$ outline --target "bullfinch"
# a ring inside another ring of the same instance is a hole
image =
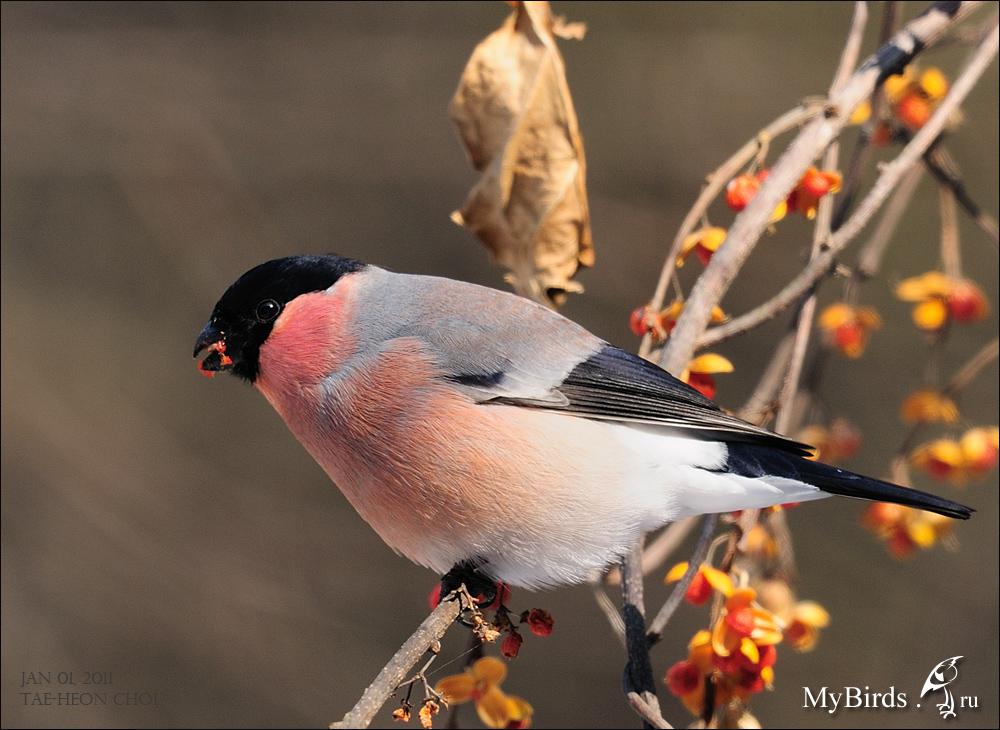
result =
[[[966,520],[973,510],[955,502],[809,460],[810,448],[733,416],[656,365],[609,344],[563,316],[517,295],[445,278],[395,273],[337,255],[281,257],[250,269],[225,291],[195,343],[194,354],[206,375],[226,370],[256,387],[359,513],[392,549],[441,574],[472,571],[482,578],[530,588],[586,581],[627,552],[642,534],[684,517],[812,500],[834,495],[891,502]]]

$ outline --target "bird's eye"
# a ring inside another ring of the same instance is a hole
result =
[[[268,299],[260,302],[257,306],[255,312],[256,317],[260,322],[265,323],[273,321],[281,312],[281,305],[276,301],[272,299]]]

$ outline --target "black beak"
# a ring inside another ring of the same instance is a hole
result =
[[[220,341],[224,341],[224,334],[216,328],[212,323],[208,323],[198,336],[194,348],[193,357],[196,358],[207,348]]]
[[[207,349],[211,351],[198,365],[199,370],[208,375],[227,369],[233,365],[231,357],[226,354],[226,335],[210,322],[201,332],[198,336],[194,347],[193,356],[196,358]]]

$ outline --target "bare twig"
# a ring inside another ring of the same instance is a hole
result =
[[[954,397],[964,390],[981,371],[998,357],[1000,353],[1000,339],[994,338],[963,365],[952,377],[944,389],[944,394]]]
[[[673,727],[663,718],[658,704],[652,704],[642,696],[635,692],[627,692],[627,698],[629,703],[633,710],[643,719],[645,724],[654,728],[668,729]]]
[[[955,198],[953,192],[947,187],[939,186],[940,221],[941,231],[940,242],[942,266],[945,274],[954,279],[961,279],[961,251]]]
[[[755,196],[735,220],[722,247],[717,251],[693,288],[668,342],[662,351],[660,365],[676,375],[686,366],[708,324],[712,310],[726,292],[769,223],[774,210],[788,195],[809,165],[840,133],[852,112],[886,76],[900,71],[924,48],[959,19],[975,8],[978,3],[952,3],[938,2],[908,24],[887,43],[865,61],[827,105],[824,115],[807,123],[777,162]],[[939,131],[945,119],[940,119],[936,129],[929,129],[930,122],[914,136],[914,143],[922,136],[921,155]],[[967,95],[969,88],[958,89],[961,77],[931,118],[938,117],[949,101]],[[875,201],[870,194],[865,203],[873,202],[876,209],[892,188],[888,188]],[[844,226],[844,231],[851,229],[851,222],[862,212],[863,206]],[[973,75],[977,79],[993,55],[989,53],[982,68]],[[865,223],[873,212],[872,208],[864,217]]]
[[[775,430],[779,433],[787,433],[792,427],[793,406],[799,387],[800,378],[812,331],[816,305],[816,297],[814,291],[803,302],[798,314],[795,339],[787,373],[779,400],[779,409]],[[856,1],[852,22],[836,74],[830,88],[829,97],[834,99],[846,82],[857,61],[867,19],[867,3]],[[816,259],[830,235],[833,212],[833,197],[828,195],[820,199],[815,225],[810,260]],[[839,144],[834,140],[824,154],[823,169],[837,169],[839,157]]]
[[[745,167],[770,140],[801,125],[822,111],[822,103],[805,103],[786,112],[763,128],[751,139],[715,170],[707,176],[705,185],[694,204],[685,217],[673,240],[650,305],[653,310],[660,310],[664,305],[666,294],[676,272],[676,262],[684,240],[700,222],[708,208],[729,181]],[[653,347],[653,338],[647,334],[642,341],[639,352],[641,356],[648,357]]]
[[[941,184],[949,188],[954,195],[957,201],[975,223],[990,239],[996,248],[1000,245],[1000,231],[996,220],[980,208],[972,198],[966,187],[956,162],[943,146],[938,143],[924,154],[924,163],[927,168]]]
[[[642,558],[642,540],[621,561],[622,589],[622,616],[625,626],[626,645],[628,657],[623,676],[623,683],[626,694],[635,693],[648,706],[655,709],[657,716],[660,711],[646,636],[643,579],[641,568]],[[644,716],[644,727],[655,727],[651,722]]]
[[[931,117],[894,160],[886,165],[877,181],[855,212],[841,228],[831,235],[823,252],[813,260],[775,297],[749,312],[703,334],[697,341],[698,347],[708,347],[747,331],[772,318],[796,301],[821,278],[829,273],[838,254],[861,232],[902,178],[921,158],[940,133],[950,115],[966,97],[997,53],[997,31],[995,27],[993,32],[987,37],[959,75],[950,91]],[[665,356],[672,347],[674,353],[668,365],[685,354],[685,364],[693,351],[689,341],[677,339],[683,319],[696,308],[693,291],[664,351]],[[731,261],[724,272],[727,280],[711,285],[711,292],[700,295],[698,301],[710,301],[718,292],[718,283],[728,287]],[[729,239],[715,255],[702,277],[710,273],[716,260],[725,253]],[[761,196],[772,175],[765,183],[751,205]],[[752,211],[749,205],[743,214]]]
[[[717,522],[717,514],[705,515],[700,536],[685,573],[649,626],[647,638],[651,646],[661,639],[664,629],[678,607],[700,566],[705,562]]]
[[[774,575],[782,577],[787,581],[794,580],[796,573],[794,548],[791,537],[791,531],[788,526],[786,509],[782,509],[771,513],[768,517],[768,526],[771,531],[777,548],[776,553],[776,564]]]
[[[924,174],[924,167],[914,166],[903,177],[886,206],[884,211],[872,235],[861,247],[853,278],[862,280],[874,277],[879,270],[884,253]]]
[[[625,647],[625,625],[619,610],[609,597],[602,586],[598,583],[593,583],[592,589],[595,601],[608,621],[613,631]]]
[[[861,0],[854,3],[854,11],[851,24],[846,42],[840,58],[837,71],[831,84],[831,95],[845,85],[858,61],[868,16],[867,3]]]
[[[832,219],[832,229],[839,228],[848,215],[860,188],[864,170],[866,170],[873,151],[873,137],[878,126],[884,120],[887,103],[881,87],[877,87],[869,97],[870,107],[870,118],[863,124],[851,155]],[[891,0],[883,3],[882,20],[877,43],[882,46],[896,33],[901,15],[903,3],[899,0]]]
[[[775,348],[771,359],[753,392],[739,412],[739,416],[745,420],[758,425],[765,425],[774,412],[778,394],[784,381],[795,340],[795,331],[790,331],[784,335]]]
[[[463,587],[443,599],[399,649],[364,692],[358,702],[340,721],[330,724],[329,728],[367,728],[375,716],[404,680],[406,675],[419,659],[439,641],[458,617],[468,594]]]

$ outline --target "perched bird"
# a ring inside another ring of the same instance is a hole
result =
[[[290,256],[263,263],[241,276],[220,298],[193,349],[203,372],[229,371],[254,385],[280,414],[292,432],[388,546],[415,562],[451,577],[470,572],[517,586],[536,587],[584,581],[624,554],[642,534],[683,517],[811,500],[833,495],[892,502],[966,520],[973,510],[955,502],[808,460],[809,447],[727,414],[701,394],[648,361],[613,346],[555,312],[513,294],[444,278],[395,273],[345,257]]]

